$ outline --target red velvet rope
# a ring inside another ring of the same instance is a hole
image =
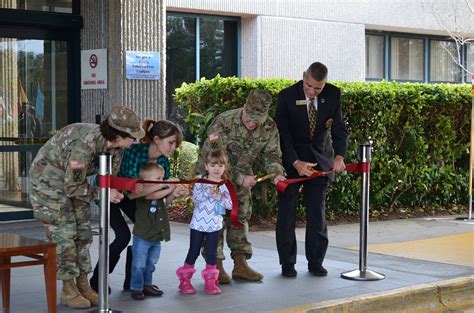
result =
[[[322,176],[335,172],[332,168],[328,171],[315,171],[311,176],[291,179],[287,179],[283,181],[281,181],[276,184],[276,188],[281,192],[284,192],[288,186],[288,185],[302,182],[311,180],[316,178]],[[354,163],[346,165],[345,171],[360,173],[366,172],[370,172],[370,162],[360,162],[358,163]]]
[[[185,184],[202,183],[207,184],[220,185],[225,184],[229,191],[232,201],[231,222],[234,227],[240,227],[244,226],[238,219],[238,200],[235,189],[233,185],[229,180],[225,181],[217,182],[201,178],[197,179],[173,181],[165,180],[167,181],[157,181],[143,180],[121,177],[107,175],[107,176],[98,175],[99,188],[110,188],[120,190],[136,191],[136,183],[145,184]]]
[[[173,181],[156,181],[142,180],[106,175],[107,176],[98,175],[99,188],[110,188],[120,190],[136,191],[136,183],[147,184],[158,184],[162,183],[169,184],[188,184],[199,183],[219,185],[225,184],[229,191],[233,203],[231,213],[231,222],[234,227],[242,227],[243,225],[238,218],[238,198],[233,184],[228,180],[226,181],[216,182],[201,178],[197,179]],[[315,171],[311,176],[284,180],[277,183],[276,187],[280,192],[284,192],[288,185],[311,180],[317,177],[324,176],[335,171],[331,169],[328,171]],[[345,171],[362,173],[365,172],[370,172],[370,162],[360,162],[346,165]]]
[[[98,175],[98,179],[99,187],[102,188],[110,188],[111,184],[111,182],[110,175]]]

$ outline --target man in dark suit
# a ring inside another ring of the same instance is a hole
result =
[[[341,103],[340,98],[341,94],[340,89],[326,82],[328,70],[324,64],[315,61],[303,74],[303,80],[281,91],[278,96],[278,105],[275,119],[280,135],[281,147],[283,155],[283,164],[287,172],[287,178],[295,178],[301,176],[311,176],[313,170],[326,171],[332,168],[337,172],[345,169],[344,157],[346,153],[348,141],[348,132],[342,117]],[[334,179],[333,175],[319,177],[303,183],[303,194],[307,221],[306,225],[305,246],[309,272],[316,276],[327,276],[327,271],[322,265],[328,245],[327,227],[325,216],[325,199],[328,181]],[[296,208],[299,195],[300,184],[290,184],[283,193],[279,193],[279,201],[276,234],[277,247],[283,276],[288,277],[295,277],[297,273],[295,268],[297,249],[295,231]]]

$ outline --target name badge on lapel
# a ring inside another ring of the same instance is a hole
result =
[[[302,105],[306,106],[307,104],[306,100],[296,100],[296,103],[294,104],[298,105]]]

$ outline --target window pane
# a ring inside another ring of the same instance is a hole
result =
[[[29,189],[28,176],[29,166],[41,143],[45,142],[58,129],[67,125],[68,108],[67,49],[67,43],[62,41],[42,40],[27,40],[12,38],[0,38],[0,91],[0,178],[4,177],[0,184],[0,199],[12,202],[27,202]]]
[[[14,1],[0,1],[0,8],[15,9],[21,9],[30,10],[51,12],[62,13],[72,13],[72,4],[73,0],[20,0]]]
[[[166,26],[167,30],[166,55],[167,61],[167,81],[166,85],[167,91],[167,113],[169,117],[176,118],[177,110],[172,97],[176,88],[180,87],[183,82],[194,82],[196,79],[196,18],[190,17],[167,16]]]
[[[419,39],[392,37],[391,42],[391,78],[393,80],[410,80],[423,81],[424,66],[423,55],[424,55],[423,40]]]
[[[366,79],[384,79],[384,37],[375,35],[366,35]]]
[[[467,68],[468,70],[471,74],[468,73],[467,76],[466,81],[470,83],[472,83],[472,75],[474,75],[474,44],[468,44],[467,47]]]
[[[237,75],[237,22],[202,18],[200,22],[200,76],[210,79],[219,74],[224,77]]]
[[[430,40],[430,81],[447,82],[461,82],[461,71],[460,67],[454,61],[458,58],[457,54],[457,50],[454,42],[444,41]]]

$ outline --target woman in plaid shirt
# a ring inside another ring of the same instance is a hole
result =
[[[118,176],[130,178],[138,178],[138,174],[143,165],[150,162],[155,162],[165,169],[164,179],[169,179],[170,175],[170,165],[169,158],[180,145],[182,141],[182,133],[179,127],[171,121],[161,120],[156,122],[152,120],[145,120],[143,126],[146,132],[145,137],[138,143],[134,144],[128,149],[124,150],[121,166]],[[132,200],[125,196],[123,200],[117,204],[111,203],[110,214],[110,224],[115,234],[115,240],[110,244],[109,255],[109,273],[113,272],[114,269],[119,260],[121,252],[127,247],[131,237],[131,233],[122,212],[133,222],[135,221],[136,200]],[[126,276],[123,287],[124,290],[130,290],[130,271],[132,255],[131,249],[127,249]],[[152,184],[144,187],[141,192],[135,194],[136,198],[144,196],[157,190],[162,187],[159,185]],[[94,269],[94,273],[90,280],[91,287],[97,291],[98,289],[98,263]],[[158,295],[163,293],[156,286],[156,294],[149,295]]]

